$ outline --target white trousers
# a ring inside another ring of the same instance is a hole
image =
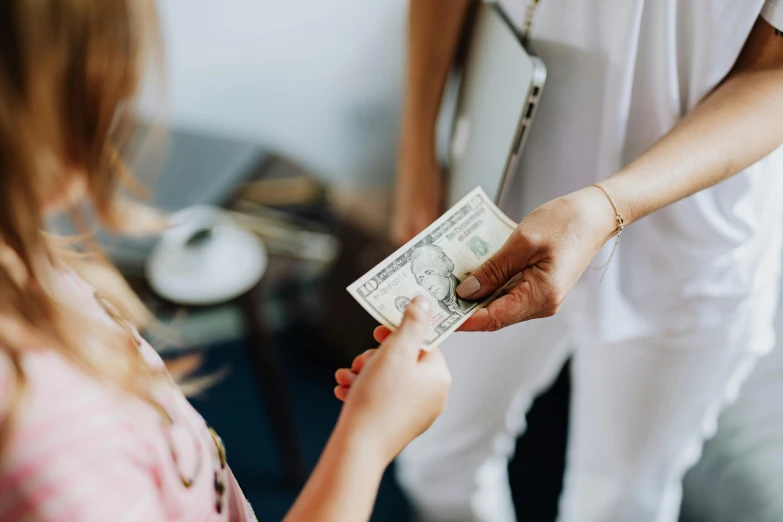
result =
[[[453,374],[453,385],[447,408],[431,429],[409,445],[398,461],[398,477],[422,521],[460,522],[465,521],[512,522],[515,518],[507,476],[507,462],[524,427],[524,415],[535,397],[552,383],[568,356],[572,355],[572,401],[566,475],[560,505],[560,520],[566,522],[676,522],[681,499],[681,480],[686,470],[698,460],[703,439],[713,434],[720,408],[732,397],[760,354],[770,351],[774,343],[773,319],[777,296],[776,290],[764,298],[741,303],[730,317],[721,318],[717,327],[610,344],[576,340],[573,309],[583,304],[573,294],[557,317],[520,324],[494,333],[457,333],[441,346]]]

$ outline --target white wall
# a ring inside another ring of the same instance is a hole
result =
[[[403,71],[406,0],[159,0],[166,48],[166,101],[146,92],[141,105],[147,111],[158,112],[164,107],[172,124],[256,140],[286,152],[329,180],[364,186],[376,186],[388,183],[392,175]]]

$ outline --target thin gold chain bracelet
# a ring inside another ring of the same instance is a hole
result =
[[[615,232],[615,239],[613,247],[608,259],[602,266],[594,268],[603,270],[600,281],[603,281],[609,266],[614,256],[619,244],[620,236],[625,227],[625,223],[613,199],[605,188],[598,183],[589,185],[602,191],[608,200],[615,214],[615,218],[617,226]]]

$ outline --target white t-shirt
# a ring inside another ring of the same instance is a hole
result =
[[[531,46],[548,68],[547,82],[516,180],[506,199],[505,209],[517,220],[542,203],[610,176],[653,144],[725,77],[734,63],[759,15],[783,30],[783,7],[775,0],[641,0],[540,0],[532,25]],[[756,316],[739,327],[745,340],[755,335],[761,352],[770,347],[767,313],[772,314],[777,288],[770,289],[779,272],[783,207],[783,157],[780,150],[730,180],[662,210],[630,226],[622,236],[620,245],[605,280],[599,284],[600,270],[588,270],[582,284],[589,289],[588,324],[593,334],[606,341],[686,335],[726,324],[727,317]],[[503,0],[499,2],[514,22],[521,26],[529,0]],[[599,264],[608,254],[606,247],[595,262]]]

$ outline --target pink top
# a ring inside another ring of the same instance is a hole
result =
[[[0,458],[0,522],[38,521],[99,522],[141,521],[148,522],[175,521],[200,522],[249,521],[255,518],[228,466],[222,467],[216,444],[205,422],[176,387],[168,387],[157,396],[174,421],[168,425],[154,408],[139,400],[111,390],[99,384],[56,353],[42,349],[27,352],[22,359],[28,383],[21,410],[10,439]],[[94,298],[94,289],[73,273],[63,275],[62,284],[77,305],[111,324],[115,324]],[[12,372],[8,359],[0,355],[0,420],[4,414]],[[145,341],[140,348],[151,365],[163,366],[162,360]],[[219,496],[216,481],[225,484],[225,493]],[[194,480],[190,487],[185,486],[181,477]],[[215,506],[222,495],[221,510]],[[119,335],[126,335],[117,326]]]

